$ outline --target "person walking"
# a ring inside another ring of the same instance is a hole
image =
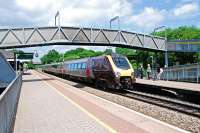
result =
[[[151,73],[151,70],[152,72],[151,67],[149,63],[147,66],[147,78],[149,81]]]

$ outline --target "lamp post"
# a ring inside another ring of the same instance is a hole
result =
[[[63,64],[65,60],[64,57],[64,52],[62,56]]]
[[[158,27],[154,29],[154,34],[156,31],[157,30],[164,28],[165,28],[165,68],[169,67],[168,66],[168,58],[167,45],[167,32],[166,28],[168,27],[165,26],[162,26]],[[168,71],[167,73],[167,81],[168,79]]]
[[[58,10],[57,13],[55,15],[55,27],[57,25],[56,21],[57,23],[56,19],[57,21],[57,16],[58,18],[58,31],[59,29],[58,35],[59,39],[58,37],[59,41],[61,38],[61,34],[60,36],[61,29],[60,16],[60,12]]]
[[[120,30],[120,21],[119,16],[114,16],[116,17],[111,18],[109,22],[110,22],[110,30],[112,27],[112,22],[117,20],[118,22],[118,30]]]
[[[14,52],[14,65],[16,73],[17,73],[17,64],[18,66],[17,59],[17,52]]]
[[[153,66],[154,63],[153,56],[150,56],[151,60],[152,65],[151,63],[152,67],[152,70],[151,68],[152,72],[152,79],[154,80],[155,79],[155,75],[154,72],[155,74],[154,69],[154,64]]]
[[[60,12],[58,10],[57,13],[55,15],[55,26],[57,26],[57,16],[58,18],[58,26],[60,26]]]
[[[167,45],[167,33],[166,26],[161,26],[159,27],[158,27],[154,29],[154,33],[158,30],[164,28],[165,28],[165,66],[168,67],[168,58]]]

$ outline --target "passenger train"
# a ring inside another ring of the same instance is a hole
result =
[[[61,75],[68,78],[72,78],[84,81],[91,83],[94,83],[96,87],[100,87],[105,89],[110,88],[116,89],[131,88],[133,85],[135,81],[134,71],[130,63],[126,57],[121,55],[116,54],[114,55],[105,55],[80,59],[73,60],[60,63],[51,64],[43,65],[42,67],[42,71],[56,75]]]

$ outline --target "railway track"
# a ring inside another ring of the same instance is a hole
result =
[[[165,108],[175,111],[176,111],[189,115],[200,118],[200,105],[195,104],[184,101],[181,101],[174,98],[170,98],[165,96],[160,96],[146,93],[142,92],[135,91],[131,90],[124,90],[124,92],[122,93],[118,92],[114,92],[117,94],[129,98],[137,100],[151,104]]]

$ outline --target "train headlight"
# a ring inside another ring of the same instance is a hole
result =
[[[121,75],[120,72],[115,72],[116,79],[117,77],[118,79]]]

